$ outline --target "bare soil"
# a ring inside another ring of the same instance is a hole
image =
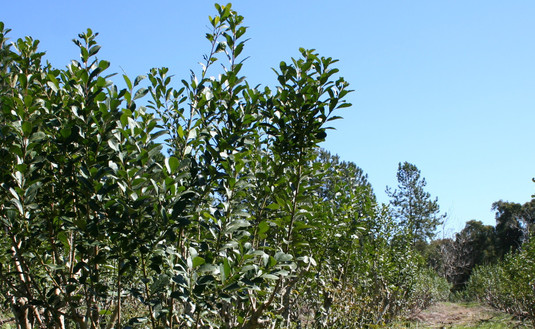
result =
[[[488,321],[493,318],[495,312],[490,308],[481,305],[468,307],[467,305],[450,303],[438,303],[415,316],[415,320],[421,323],[421,324],[439,328],[445,326],[458,324],[465,325],[476,324],[482,321]]]
[[[447,303],[439,303],[412,317],[414,326],[410,327],[423,328],[534,328],[528,324],[515,320],[509,315],[497,311],[489,307],[477,304]]]

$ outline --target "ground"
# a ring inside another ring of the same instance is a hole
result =
[[[401,323],[397,323],[389,327],[391,329],[467,329],[473,328],[480,329],[523,329],[534,328],[531,324],[513,319],[510,315],[494,310],[489,307],[473,303],[439,303],[417,314],[412,316],[409,321]],[[8,329],[15,328],[14,323],[0,323],[0,329]]]
[[[456,329],[475,328],[485,329],[516,328],[534,328],[530,324],[519,321],[506,314],[496,311],[489,307],[477,304],[455,303],[439,303],[412,317],[411,322],[407,324],[396,325],[395,328],[452,328]]]

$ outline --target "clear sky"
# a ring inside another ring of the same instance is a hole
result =
[[[315,0],[277,0],[265,1],[233,0],[233,8],[244,16],[250,39],[244,53],[250,57],[244,71],[251,84],[271,85],[276,81],[270,67],[277,67],[279,62],[298,55],[298,47],[315,48],[321,55],[339,59],[340,72],[355,91],[347,98],[354,106],[339,113],[345,118],[334,124],[336,131],[331,131],[323,147],[358,165],[367,173],[380,202],[388,202],[384,192],[386,185],[395,187],[398,162],[408,161],[418,166],[428,183],[427,189],[449,215],[446,226],[448,232],[462,228],[467,220],[476,219],[494,225],[494,215],[490,208],[492,203],[499,200],[524,203],[535,193],[535,149],[535,2],[531,0],[409,0],[405,1]],[[2,5],[0,19],[12,30],[11,39],[28,35],[41,40],[41,46],[54,66],[63,67],[79,55],[71,40],[88,27],[99,33],[100,58],[112,61],[112,71],[135,77],[154,67],[166,66],[179,78],[189,78],[189,69],[200,70],[198,63],[209,49],[204,36],[208,29],[208,16],[216,14],[212,1],[61,0],[47,1],[38,0],[6,1]]]

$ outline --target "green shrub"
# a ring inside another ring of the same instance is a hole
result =
[[[415,279],[415,285],[411,297],[411,309],[414,313],[420,311],[438,302],[449,300],[450,293],[452,286],[446,279],[438,275],[434,270],[427,268],[423,268],[419,270]]]
[[[366,229],[354,238],[351,247],[336,250],[338,254],[344,256],[338,266],[330,266],[320,267],[318,273],[312,280],[304,281],[298,290],[299,294],[293,303],[296,307],[295,311],[299,314],[312,314],[307,317],[295,317],[302,327],[319,328],[380,327],[397,319],[401,316],[418,308],[423,308],[436,301],[446,298],[450,286],[431,270],[424,269],[422,257],[412,248],[412,242],[389,215],[387,207],[370,217],[362,220],[361,225]],[[337,247],[336,237],[332,235],[330,244]],[[341,239],[344,235],[343,231],[337,230]],[[336,258],[330,257],[331,262]]]
[[[507,255],[504,260],[496,265],[490,265],[477,267],[472,274],[467,284],[466,293],[468,297],[517,316],[530,319],[535,322],[535,238],[523,244],[521,250],[517,253]]]
[[[81,59],[60,70],[41,62],[44,53],[38,51],[38,42],[29,37],[8,45],[7,30],[0,22],[0,286],[0,301],[14,314],[20,327],[73,328],[149,327],[154,328],[223,328],[294,327],[303,324],[320,328],[382,325],[393,320],[413,305],[421,308],[439,298],[442,283],[429,272],[419,272],[422,262],[404,231],[398,228],[387,208],[378,208],[371,188],[360,169],[351,163],[337,163],[318,151],[334,112],[351,105],[343,100],[350,91],[344,79],[336,77],[335,59],[319,56],[315,51],[300,49],[300,58],[281,63],[276,73],[277,88],[251,88],[241,72],[246,29],[242,18],[229,6],[216,5],[217,15],[209,20],[213,31],[206,36],[211,48],[201,71],[175,89],[167,68],[152,69],[145,77],[122,77],[127,88],[119,89],[105,73],[111,63],[97,58],[100,48],[96,41],[97,34],[89,29],[75,40]]]

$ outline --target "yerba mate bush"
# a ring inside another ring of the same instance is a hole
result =
[[[519,252],[506,255],[504,259],[497,264],[476,267],[473,272],[468,281],[465,294],[470,298],[487,304],[493,307],[523,318],[530,319],[535,325],[535,239],[531,238],[528,241],[523,243]]]
[[[122,77],[127,88],[119,89],[105,73],[111,63],[96,58],[100,48],[91,29],[74,41],[80,51],[80,59],[59,70],[44,62],[36,41],[29,37],[8,44],[8,30],[0,24],[0,226],[0,299],[12,311],[18,328],[219,328],[294,327],[307,321],[317,328],[351,323],[384,322],[400,313],[412,290],[412,283],[399,285],[418,267],[413,255],[376,221],[389,217],[377,208],[373,192],[359,168],[318,154],[318,144],[325,139],[328,122],[338,118],[331,113],[351,105],[343,100],[349,91],[347,82],[335,76],[334,60],[301,48],[301,58],[281,63],[276,73],[277,85],[274,89],[251,87],[240,73],[244,63],[241,56],[245,44],[243,18],[228,6],[216,5],[217,15],[209,20],[213,30],[206,36],[212,51],[204,57],[203,71],[179,82],[177,90],[167,68],[153,68],[146,77]],[[346,314],[335,310],[350,298],[366,313]],[[299,310],[309,310],[312,317],[300,318]],[[373,314],[367,309],[375,304],[381,308]]]

